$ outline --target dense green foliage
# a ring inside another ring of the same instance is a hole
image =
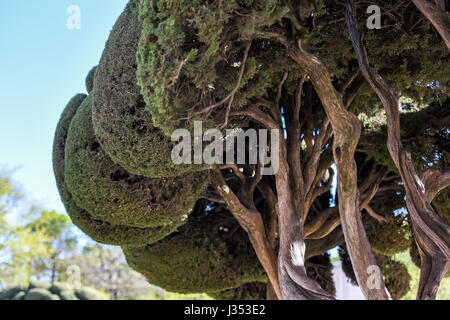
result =
[[[103,293],[94,289],[87,287],[75,289],[67,283],[57,282],[53,284],[37,281],[31,281],[28,287],[18,286],[10,288],[0,293],[0,300],[109,300],[109,297]]]
[[[65,181],[77,205],[89,212],[92,218],[104,221],[114,225],[145,228],[149,227],[154,228],[160,227],[170,233],[184,221],[189,213],[189,208],[193,207],[201,192],[206,188],[203,175],[185,176],[168,179],[154,179],[131,175],[118,165],[112,162],[96,140],[92,124],[92,100],[90,96],[84,100],[71,124],[66,142]],[[155,235],[157,239],[168,234]],[[148,243],[152,243],[152,239],[147,239]]]
[[[390,293],[392,298],[397,300],[402,298],[410,289],[410,282],[411,276],[408,272],[406,265],[387,256],[379,254],[376,254],[376,259],[381,272],[384,277],[386,286]],[[357,285],[356,278],[351,263],[350,258],[345,248],[339,248],[339,253],[342,264],[342,269],[349,280],[353,285]]]
[[[392,217],[390,217],[388,223],[381,224],[372,218],[367,218],[367,222],[365,224],[366,232],[373,250],[378,253],[383,255],[392,256],[397,253],[402,252],[408,249],[410,244],[410,238],[409,225],[405,225],[405,218],[400,215]]]
[[[92,92],[94,85],[95,71],[96,73],[97,67],[98,66],[94,66],[89,72],[87,76],[85,81],[86,85],[86,88],[89,95]]]
[[[414,240],[405,206],[405,192],[386,146],[386,119],[378,98],[360,74],[343,16],[345,9],[343,2],[328,0],[307,1],[293,0],[131,0],[113,28],[98,66],[91,70],[85,80],[89,96],[79,94],[68,103],[56,130],[53,154],[54,171],[60,195],[73,222],[83,231],[98,242],[121,246],[131,267],[144,275],[150,283],[181,293],[205,292],[219,298],[263,298],[266,278],[246,235],[224,205],[202,199],[210,183],[209,169],[202,165],[175,165],[171,159],[172,143],[169,136],[175,128],[193,129],[194,120],[202,120],[204,127],[232,128],[236,126],[257,128],[261,125],[240,117],[229,119],[230,113],[251,107],[277,118],[288,120],[289,112],[300,98],[304,97],[299,113],[300,120],[301,158],[309,159],[308,146],[320,130],[325,115],[313,85],[306,76],[303,95],[296,92],[304,71],[289,56],[286,48],[268,35],[280,32],[290,40],[300,40],[304,49],[316,55],[328,69],[333,84],[342,94],[344,104],[362,120],[363,132],[355,157],[358,168],[358,183],[360,188],[376,174],[384,174],[368,204],[374,211],[362,210],[362,216],[368,236],[393,298],[401,298],[409,289],[409,277],[404,265],[393,260],[393,256],[408,249]],[[365,32],[364,40],[369,52],[370,62],[399,93],[403,143],[412,153],[413,162],[419,174],[428,168],[444,169],[449,167],[449,55],[443,42],[416,8],[407,1],[373,0],[387,10],[395,6],[385,18],[383,31],[373,30]],[[308,276],[314,279],[328,292],[335,293],[330,258],[326,248],[306,262]],[[336,193],[329,188],[316,197],[305,222],[310,223],[337,203]],[[331,140],[324,145],[319,168],[323,174],[315,183],[323,189],[333,169]],[[448,189],[444,191],[432,202],[438,213],[445,221],[450,222]],[[341,250],[344,271],[352,278],[353,270],[348,255]],[[229,186],[238,194],[239,180],[227,175]],[[366,15],[361,5],[358,12],[361,26],[365,23]],[[262,199],[256,208],[266,214],[267,206]],[[276,189],[273,179],[265,177],[263,182]],[[258,189],[254,199],[265,198]],[[274,111],[274,101],[281,110]]]
[[[155,178],[164,178],[176,176],[192,171],[192,167],[175,165],[171,160],[172,143],[169,138],[165,137],[160,129],[156,128],[148,111],[145,107],[145,103],[136,82],[136,52],[139,39],[141,26],[138,20],[137,1],[131,1],[123,13],[119,18],[110,35],[96,73],[93,112],[93,122],[96,135],[102,147],[112,160],[120,165],[130,173]]]
[[[207,215],[200,213],[191,215],[185,225],[181,227],[179,231],[154,244],[139,248],[125,248],[124,252],[128,263],[132,268],[141,273],[152,283],[170,291],[183,293],[218,292],[239,287],[249,282],[266,282],[263,270],[259,264],[245,233],[228,213],[213,212]],[[186,272],[189,272],[190,276],[186,278]],[[219,230],[229,230],[223,233]]]

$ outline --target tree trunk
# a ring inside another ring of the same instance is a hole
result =
[[[373,300],[382,300],[389,299],[389,295],[386,289],[382,278],[378,279],[378,286],[373,287],[369,286],[370,274],[368,270],[377,265],[364,229],[360,212],[359,192],[357,182],[357,168],[354,159],[354,154],[359,140],[361,129],[360,121],[356,116],[345,109],[342,99],[333,86],[327,70],[319,60],[302,49],[299,42],[299,50],[292,51],[291,57],[302,66],[310,77],[314,85],[332,125],[334,134],[333,153],[338,172],[338,187],[339,209],[344,236],[359,285],[366,298]]]
[[[434,299],[440,282],[447,268],[450,257],[450,229],[436,213],[432,207],[426,193],[424,185],[416,173],[409,154],[403,147],[400,134],[400,119],[398,109],[399,104],[397,95],[392,87],[379,75],[378,71],[370,66],[367,53],[356,24],[354,4],[349,0],[347,2],[346,19],[351,40],[353,44],[361,71],[381,100],[386,110],[388,133],[388,148],[392,158],[402,178],[406,193],[406,203],[409,212],[414,233],[421,257],[421,274],[417,299]]]
[[[52,257],[52,266],[51,283],[53,284],[55,280],[56,274],[56,257],[54,257],[56,256]]]
[[[378,286],[373,288],[368,284],[371,279],[369,272],[377,264],[364,229],[359,208],[359,196],[358,192],[356,164],[354,160],[354,153],[359,140],[361,125],[359,119],[353,114],[347,111],[343,103],[341,95],[337,92],[333,85],[328,71],[318,58],[302,49],[301,40],[295,45],[282,34],[276,32],[264,31],[255,33],[259,37],[277,41],[285,47],[289,56],[302,67],[311,80],[314,86],[332,126],[334,135],[333,152],[338,171],[339,208],[346,242],[349,248],[349,252],[358,282],[363,292],[368,299],[375,299],[384,300],[390,298],[382,278],[378,279]],[[288,201],[292,199],[289,192],[283,193],[287,188],[279,188],[283,186],[279,181],[288,180],[287,171],[283,172],[283,166],[280,162],[279,175],[281,179],[277,178],[277,190],[283,198],[283,202],[279,198],[280,212],[280,231],[290,230],[291,226],[287,224],[285,229],[281,229],[281,223],[290,223],[288,215],[296,215]],[[279,263],[279,268],[284,268],[283,264]],[[280,273],[280,281],[283,281],[282,273]],[[294,239],[299,235],[293,235]]]
[[[282,299],[277,270],[277,259],[267,238],[265,232],[265,228],[261,214],[255,210],[245,207],[234,193],[228,186],[223,178],[219,169],[212,171],[213,181],[216,188],[232,213],[242,227],[247,233],[257,256],[260,262],[267,274],[270,282],[278,298]]]
[[[279,169],[276,175],[276,185],[278,196],[278,205],[280,214],[279,221],[280,247],[278,261],[279,276],[283,299],[290,300],[325,300],[334,299],[331,295],[322,289],[318,283],[307,276],[305,265],[305,260],[306,247],[303,235],[303,204],[300,204],[302,210],[296,210],[292,193],[292,188],[289,180],[289,167],[285,158],[286,152],[285,140],[282,140],[280,147],[280,160]]]

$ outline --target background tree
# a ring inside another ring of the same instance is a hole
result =
[[[52,283],[58,279],[60,270],[58,263],[71,255],[76,248],[77,243],[77,239],[73,231],[70,219],[65,215],[59,214],[54,211],[42,211],[41,215],[30,223],[27,227],[32,234],[39,233],[44,235],[44,239],[47,238],[44,243],[49,249],[50,257],[41,257],[39,260],[35,262],[34,273],[43,276],[49,275],[50,283]]]
[[[408,278],[403,265],[393,262],[390,257],[408,248],[413,239],[419,246],[422,274],[418,299],[434,299],[441,278],[448,269],[449,233],[447,208],[448,174],[448,51],[442,38],[411,1],[370,1],[383,9],[383,30],[364,30],[364,42],[358,32],[358,25],[365,26],[367,1],[298,1],[294,0],[168,1],[131,0],[113,28],[99,64],[87,78],[88,96],[79,94],[69,102],[56,129],[53,157],[55,174],[61,197],[73,222],[96,241],[121,246],[131,267],[144,275],[152,283],[176,292],[205,292],[218,297],[262,297],[285,299],[334,299],[326,252],[344,243],[356,281],[368,299],[398,298],[407,291]],[[171,160],[171,132],[178,127],[193,130],[194,120],[202,120],[205,128],[277,129],[283,132],[279,139],[279,170],[272,176],[262,176],[263,165],[175,165]],[[371,277],[367,270],[378,264],[384,274],[375,290],[369,284]]]
[[[81,271],[81,278],[82,284],[106,292],[112,299],[117,300],[127,298],[135,298],[148,293],[151,288],[150,286],[141,275],[130,269],[126,263],[123,253],[119,248],[95,244],[87,244],[80,252],[67,259],[64,259],[61,269],[65,271],[69,265],[75,265],[79,267]],[[60,272],[60,280],[64,281],[67,277],[66,272]]]
[[[0,285],[4,287],[12,285],[28,285],[32,278],[47,278],[53,282],[57,277],[57,263],[64,256],[68,256],[75,247],[76,241],[70,219],[65,215],[47,211],[40,211],[24,199],[13,185],[9,176],[3,175],[0,179],[0,236],[1,240],[0,251],[1,260]]]

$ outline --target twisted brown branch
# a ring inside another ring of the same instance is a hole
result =
[[[349,0],[347,4],[346,19],[350,36],[358,61],[361,71],[380,99],[386,111],[388,134],[387,145],[392,158],[402,178],[406,192],[406,200],[416,241],[418,245],[421,258],[421,275],[417,299],[434,299],[440,282],[448,269],[450,256],[450,229],[436,213],[432,207],[424,189],[424,185],[416,173],[409,154],[403,147],[400,134],[400,120],[398,108],[398,96],[392,87],[379,75],[378,71],[370,66],[366,49],[363,43],[355,21],[354,4]]]

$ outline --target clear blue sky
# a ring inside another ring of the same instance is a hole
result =
[[[15,170],[12,178],[21,185],[25,194],[44,208],[64,212],[64,208],[60,201],[56,186],[52,169],[51,155],[54,131],[60,115],[70,98],[77,93],[85,93],[85,77],[89,70],[98,63],[110,30],[125,6],[128,0],[1,0],[0,5],[0,161],[0,166]],[[81,30],[68,30],[67,23],[69,16],[67,10],[70,5],[77,5],[81,10]]]

